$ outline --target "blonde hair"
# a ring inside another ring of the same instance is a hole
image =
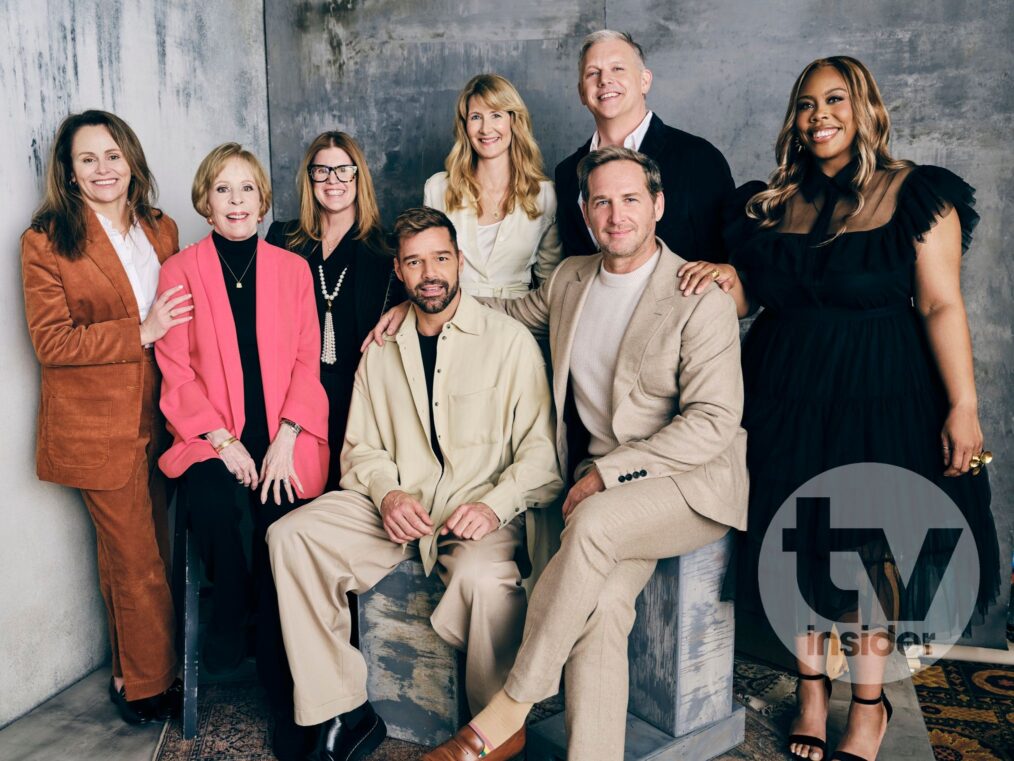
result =
[[[143,221],[154,228],[163,213],[154,206],[157,194],[157,187],[137,136],[125,121],[108,111],[89,110],[67,116],[58,128],[46,170],[44,196],[31,221],[31,229],[48,235],[56,254],[70,260],[76,259],[83,255],[83,247],[86,237],[85,204],[73,174],[72,144],[76,133],[84,126],[105,126],[129,166],[131,174],[126,203],[135,220]]]
[[[192,184],[191,197],[194,209],[203,217],[208,217],[211,213],[208,197],[215,180],[230,159],[237,158],[244,160],[249,166],[253,174],[255,183],[260,193],[260,203],[259,216],[263,217],[271,207],[272,191],[265,170],[253,153],[233,141],[216,147],[201,161]]]
[[[287,237],[287,246],[293,250],[298,250],[310,240],[320,241],[322,236],[322,222],[323,212],[314,194],[307,170],[319,151],[329,148],[338,148],[345,151],[357,168],[356,181],[356,223],[358,230],[356,240],[363,241],[382,252],[386,249],[381,224],[379,208],[371,174],[364,154],[356,141],[347,133],[339,131],[327,131],[317,136],[307,148],[297,174],[296,182],[300,205],[298,225]]]
[[[475,179],[475,168],[478,160],[467,134],[467,122],[470,99],[474,97],[482,100],[489,108],[508,113],[511,120],[512,136],[509,152],[511,177],[506,202],[506,213],[511,213],[518,203],[530,219],[536,219],[541,213],[537,201],[541,188],[539,183],[547,179],[543,171],[542,155],[533,135],[530,114],[517,89],[505,78],[495,74],[482,74],[471,78],[458,97],[454,130],[455,142],[444,164],[449,178],[444,202],[448,211],[472,206],[480,217],[484,212],[479,201],[480,190]]]
[[[873,75],[866,66],[856,59],[848,56],[834,56],[815,60],[805,67],[793,85],[784,121],[775,145],[777,167],[769,179],[769,188],[753,196],[747,203],[746,212],[749,217],[760,220],[760,228],[769,228],[778,224],[788,200],[799,191],[809,160],[800,145],[798,132],[796,128],[797,102],[802,85],[810,74],[819,68],[832,67],[844,78],[851,103],[856,132],[853,147],[860,163],[851,183],[857,206],[846,216],[842,227],[834,237],[845,232],[848,220],[860,212],[865,204],[864,193],[878,168],[894,170],[909,166],[911,162],[896,160],[890,154],[888,147],[890,135],[890,118]]]

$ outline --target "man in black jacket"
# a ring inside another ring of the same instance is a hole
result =
[[[628,34],[609,30],[600,30],[587,36],[581,48],[579,90],[582,102],[594,117],[596,130],[591,139],[556,167],[555,179],[558,202],[557,220],[564,256],[593,254],[598,249],[581,214],[577,170],[577,163],[592,150],[617,145],[640,151],[654,159],[660,167],[666,200],[665,213],[657,225],[657,234],[671,250],[688,260],[726,261],[726,256],[721,241],[721,213],[723,204],[735,189],[728,164],[720,151],[704,139],[667,126],[647,108],[646,97],[652,82],[652,72],[646,68],[642,49]]]

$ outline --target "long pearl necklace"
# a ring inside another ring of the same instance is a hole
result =
[[[324,324],[324,330],[321,360],[324,364],[332,365],[336,363],[337,357],[332,315],[332,305],[342,286],[348,267],[343,268],[333,292],[329,293],[327,289],[323,265],[321,264],[318,269],[322,294],[326,303],[326,310]]]

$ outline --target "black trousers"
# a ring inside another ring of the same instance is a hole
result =
[[[183,483],[190,527],[195,536],[207,576],[213,583],[212,610],[208,636],[244,636],[245,625],[252,621],[255,627],[255,652],[259,678],[269,697],[273,710],[291,715],[293,684],[283,644],[277,601],[265,538],[268,526],[304,502],[288,503],[283,492],[281,507],[275,504],[271,495],[266,504],[261,505],[259,493],[241,485],[218,457],[192,465],[184,474]],[[253,524],[250,570],[247,565],[241,533],[241,525],[245,511],[250,511]],[[267,448],[267,440],[252,439],[243,442],[259,468]]]

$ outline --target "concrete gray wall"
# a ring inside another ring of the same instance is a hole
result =
[[[1014,340],[1011,328],[1014,265],[1007,251],[1014,222],[1014,160],[1006,140],[1014,99],[1009,83],[1014,59],[1009,45],[1014,25],[1011,5],[1003,0],[901,4],[885,0],[757,2],[720,0],[571,0],[565,3],[524,0],[508,4],[466,0],[299,2],[266,0],[272,157],[278,215],[292,217],[297,209],[292,177],[306,142],[322,129],[345,129],[362,142],[375,177],[385,220],[421,200],[424,179],[440,169],[450,144],[454,101],[462,85],[475,73],[493,70],[513,80],[528,103],[549,169],[588,138],[594,126],[576,95],[576,54],[583,34],[605,26],[630,31],[646,49],[655,81],[648,103],[667,122],[707,138],[725,153],[738,183],[765,177],[773,167],[773,147],[794,78],[806,63],[820,55],[851,54],[866,62],[876,74],[895,123],[895,155],[951,168],[977,188],[982,220],[962,272],[974,342],[982,422],[988,446],[999,456],[991,472],[996,517],[1003,539],[1003,557],[1010,559],[1014,485],[1009,466],[1014,436]],[[977,643],[1001,646],[1008,589],[1005,583],[1003,600],[974,635]]]
[[[1014,441],[1014,351],[1011,324],[1014,266],[1004,254],[1014,218],[1011,151],[1004,140],[1014,103],[1009,83],[1014,57],[1008,45],[1014,26],[1010,4],[1000,0],[904,5],[879,0],[792,2],[520,0],[511,4],[462,0],[265,0],[263,6],[241,0],[166,3],[153,0],[6,0],[0,7],[0,162],[0,234],[9,262],[0,272],[1,417],[6,425],[0,444],[0,480],[8,497],[0,522],[0,727],[85,673],[106,657],[105,624],[95,575],[93,530],[76,492],[36,481],[33,460],[38,371],[24,327],[17,242],[40,196],[42,167],[56,126],[67,112],[95,106],[115,110],[136,128],[161,186],[161,206],[180,223],[183,244],[201,238],[208,228],[189,206],[189,185],[199,159],[216,143],[237,138],[268,161],[268,105],[277,216],[295,214],[294,173],[305,141],[324,128],[343,128],[361,139],[374,172],[386,220],[420,199],[425,178],[439,170],[450,143],[453,104],[460,86],[477,71],[498,71],[516,83],[529,104],[548,170],[589,136],[593,125],[576,97],[576,54],[581,36],[604,25],[631,31],[645,46],[656,77],[649,103],[668,122],[709,138],[727,155],[738,183],[765,175],[772,167],[771,148],[794,76],[814,56],[845,52],[867,61],[878,77],[896,125],[895,154],[950,167],[978,188],[982,222],[964,269],[964,285],[976,349],[976,369],[986,441],[999,458],[992,471],[995,509],[1009,559],[1014,485],[1007,466]],[[1000,645],[1003,615],[998,604],[988,626],[975,631],[979,643]]]
[[[268,163],[268,132],[262,8],[245,0],[221,0],[215,3],[166,3],[159,0],[4,0],[0,9],[0,136],[0,241],[7,263],[0,268],[0,344],[3,348],[0,455],[0,479],[5,495],[0,523],[0,727],[90,671],[107,657],[106,621],[95,570],[94,531],[77,491],[37,481],[34,466],[35,414],[38,396],[39,370],[25,328],[19,266],[19,238],[41,196],[43,168],[58,124],[69,112],[95,107],[114,111],[127,120],[138,134],[161,190],[161,205],[180,225],[183,245],[207,234],[207,224],[191,209],[189,189],[198,162],[214,145],[234,138],[248,145]]]

